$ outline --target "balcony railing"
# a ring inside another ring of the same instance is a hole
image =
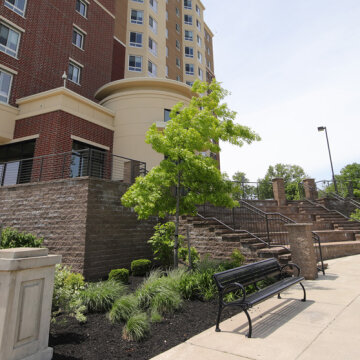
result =
[[[120,156],[104,151],[100,151],[93,149],[84,149],[86,150],[74,151],[65,153],[55,154],[25,159],[0,163],[0,186],[4,186],[34,182],[89,176],[98,178],[124,182],[130,184],[134,183],[136,177],[141,176],[146,174],[146,163]]]

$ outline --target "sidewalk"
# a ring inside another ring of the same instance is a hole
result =
[[[222,333],[216,333],[213,327],[181,344],[157,356],[152,360],[165,360],[170,359],[183,360],[237,360],[254,359],[289,360],[296,359],[301,360],[316,359],[337,360],[341,359],[352,360],[360,359],[360,255],[326,261],[329,266],[325,276],[319,273],[319,278],[314,281],[305,281],[304,285],[307,292],[307,299],[305,303],[298,300],[302,298],[302,290],[300,286],[294,286],[289,290],[283,293],[280,300],[275,297],[264,302],[249,311],[253,320],[253,338],[249,339],[245,337],[248,327],[245,314],[241,313],[225,321],[221,325]]]

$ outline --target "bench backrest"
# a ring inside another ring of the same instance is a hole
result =
[[[227,285],[232,283],[237,282],[245,286],[252,284],[256,282],[264,279],[268,277],[272,277],[280,275],[280,265],[276,259],[268,259],[239,267],[221,272],[214,275],[214,278],[217,284],[220,289]]]

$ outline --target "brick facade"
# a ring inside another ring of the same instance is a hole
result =
[[[151,258],[152,253],[147,241],[152,236],[157,219],[153,218],[146,221],[138,221],[135,213],[130,209],[121,206],[120,198],[127,188],[125,184],[103,180],[84,178],[79,178],[71,180],[61,180],[12,186],[0,188],[0,227],[11,227],[30,232],[45,239],[45,246],[49,248],[50,252],[63,255],[63,263],[72,266],[74,270],[81,272],[89,279],[97,279],[105,277],[111,269],[125,267],[129,268],[131,261],[140,258]]]
[[[68,72],[69,58],[72,58],[84,66],[82,70],[80,85],[68,81],[68,88],[94,101],[94,92],[103,85],[111,81],[114,26],[116,20],[94,2],[89,3],[87,18],[85,18],[75,11],[75,0],[56,1],[38,0],[36,1],[27,1],[25,17],[21,17],[4,5],[0,5],[0,15],[17,25],[25,30],[21,35],[17,59],[0,51],[0,63],[18,72],[13,78],[10,104],[15,105],[16,99],[58,87],[62,86],[63,82],[61,78],[64,71]],[[83,51],[72,44],[73,23],[86,32]],[[101,0],[101,2],[110,12],[114,12],[114,0]]]

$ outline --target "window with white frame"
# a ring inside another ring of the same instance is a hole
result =
[[[184,8],[187,9],[192,9],[192,1],[190,0],[184,0]]]
[[[154,77],[158,76],[157,75],[157,66],[149,60],[148,61],[148,72],[149,76]]]
[[[142,47],[142,33],[134,32],[130,32],[130,40],[129,45],[133,47]]]
[[[155,13],[157,13],[158,5],[158,4],[157,0],[149,0],[150,6]]]
[[[199,35],[197,35],[197,42],[198,46],[202,47],[200,46],[202,46],[202,41]]]
[[[181,62],[180,58],[177,57],[176,60],[176,65],[179,69],[181,66]]]
[[[81,67],[74,63],[70,61],[69,63],[68,74],[68,80],[77,84],[80,84],[81,74]]]
[[[193,32],[189,30],[185,30],[185,40],[192,41],[193,41]]]
[[[180,17],[180,12],[179,8],[176,7],[176,16],[179,17]]]
[[[153,17],[149,16],[149,26],[151,30],[152,30],[154,34],[157,34],[157,26],[158,28],[156,20],[153,19]]]
[[[129,71],[133,71],[140,72],[142,71],[142,58],[141,56],[129,55],[129,68],[128,66]]]
[[[200,68],[198,68],[198,76],[200,80],[203,80],[203,70]]]
[[[180,44],[179,40],[176,40],[176,49],[180,51]]]
[[[188,25],[192,25],[193,24],[193,20],[192,15],[185,14],[184,17],[184,23]]]
[[[4,5],[15,12],[16,13],[22,16],[24,16],[27,2],[27,0],[5,0]]]
[[[157,56],[157,44],[150,36],[149,38],[148,44],[149,48],[149,51],[155,56]]]
[[[88,16],[87,15],[87,11],[88,5],[85,1],[81,0],[76,0],[76,11],[81,15],[84,17]]]
[[[211,69],[211,63],[208,59],[207,62],[207,67]]]
[[[198,58],[198,60],[201,64],[202,62],[202,55],[200,51],[197,52]]]
[[[190,47],[186,46],[185,49],[185,57],[193,58],[194,56],[194,51],[193,47]]]
[[[201,24],[199,20],[197,18],[196,23],[196,25],[198,30],[201,31]]]
[[[180,26],[177,22],[176,25],[175,25],[177,33],[180,33]]]
[[[167,45],[165,49],[166,51],[166,57],[168,57],[168,49]]]
[[[136,24],[143,24],[143,21],[144,11],[132,9],[131,12],[131,23]]]
[[[168,66],[165,66],[165,72],[167,78],[168,76]]]
[[[196,5],[196,13],[200,16],[201,16],[200,7],[199,9],[198,5]]]
[[[3,23],[0,23],[0,51],[1,51],[13,57],[16,57],[18,52],[20,37],[20,33],[7,25]]]
[[[9,102],[10,93],[11,89],[12,80],[13,76],[10,74],[0,69],[0,102],[7,103]]]
[[[81,31],[76,28],[73,28],[72,44],[81,49],[84,49],[84,42],[85,36]]]
[[[132,0],[133,2],[144,3],[144,0]]]
[[[194,65],[192,64],[185,64],[185,73],[188,75],[194,75]]]

